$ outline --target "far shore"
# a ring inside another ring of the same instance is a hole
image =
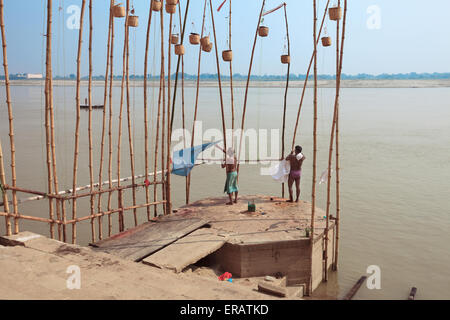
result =
[[[341,87],[344,88],[443,88],[450,87],[450,79],[441,79],[439,80],[341,80]],[[250,81],[250,87],[261,88],[283,88],[287,85],[285,81],[256,81]],[[11,80],[10,83],[13,86],[42,86],[45,80]],[[76,81],[70,80],[53,80],[53,86],[61,86],[76,87]],[[335,80],[318,80],[318,86],[322,88],[334,88],[336,84]],[[218,80],[201,80],[201,87],[218,87]],[[304,85],[304,81],[290,81],[289,88],[302,88]],[[233,81],[233,86],[237,88],[245,88],[247,81]],[[143,80],[130,81],[130,86],[143,87]],[[189,88],[196,87],[197,82],[190,80],[185,82],[185,87]],[[100,87],[104,86],[104,80],[94,80],[92,86]],[[148,81],[148,87],[159,87],[159,81]],[[114,80],[114,87],[121,87],[121,80]],[[83,80],[80,85],[84,87],[88,85],[88,81]],[[229,86],[229,81],[222,81],[222,86]],[[313,81],[309,80],[307,87],[310,88],[313,86]],[[3,79],[0,84],[4,85]]]

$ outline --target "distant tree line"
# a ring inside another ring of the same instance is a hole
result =
[[[363,73],[355,75],[342,74],[342,79],[345,80],[425,80],[446,79],[450,79],[450,73],[419,73],[411,72],[413,73],[391,74],[384,73],[379,75],[374,75]],[[283,75],[252,75],[250,80],[261,81],[283,81],[287,78]],[[200,80],[217,80],[217,74],[210,74],[206,73],[200,75]],[[55,76],[54,80],[76,80],[75,74],[71,74],[65,77],[61,76]],[[291,73],[290,80],[294,81],[299,80],[305,80],[306,75],[300,74],[296,75]],[[318,75],[318,80],[335,80],[335,75]],[[234,74],[233,79],[237,81],[243,80],[247,80],[247,75],[238,74]],[[10,80],[24,80],[22,74],[10,74]],[[141,75],[130,75],[130,80],[143,80],[145,76]],[[185,80],[194,80],[198,79],[196,75],[185,74]],[[159,80],[159,75],[148,75],[147,79],[157,81]],[[93,76],[93,80],[104,80],[104,75],[100,75],[98,76]],[[230,76],[223,75],[222,80],[229,80]],[[121,80],[123,76],[114,76],[114,79]],[[0,75],[0,80],[4,80],[4,75]],[[81,79],[84,80],[88,80],[87,75]],[[170,79],[175,79],[175,74],[173,74]],[[313,75],[309,75],[309,79],[313,79]],[[178,78],[182,78],[180,74]]]

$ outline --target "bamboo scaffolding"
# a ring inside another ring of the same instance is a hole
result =
[[[35,197],[31,197],[23,199],[18,199],[19,204],[31,201],[35,201],[45,199],[51,197],[57,199],[64,199],[66,198],[61,196],[73,193],[73,189],[64,190],[59,192],[55,194],[49,194],[42,192],[24,189],[7,185],[4,187],[9,190],[39,195]],[[118,180],[114,179],[115,180],[108,180],[101,183],[102,186],[109,184],[112,186],[112,184],[117,183]],[[81,191],[92,188],[89,183],[88,185],[76,188],[76,192]],[[120,179],[120,182],[124,182],[132,180],[131,176]],[[153,172],[147,174],[150,176],[156,176],[163,173],[159,171],[155,173]],[[135,175],[135,179],[140,179],[145,177],[145,174]],[[96,183],[92,186],[95,188],[99,186],[99,183]],[[9,204],[12,204],[12,201],[9,201]],[[0,202],[0,206],[4,205]]]
[[[313,134],[313,163],[312,186],[312,199],[311,206],[312,204],[311,215],[311,235],[310,233],[311,241],[311,250],[310,254],[311,258],[311,269],[312,271],[313,255],[314,239],[315,215],[316,193],[316,175],[317,153],[317,43],[316,38],[317,40],[316,32],[317,34],[317,5],[316,0],[313,0],[314,16],[313,34],[314,42],[314,99],[313,103],[314,107]],[[311,277],[310,284],[308,290],[310,294],[312,290],[312,275]]]
[[[307,72],[302,91],[300,102],[296,119],[296,124],[295,124],[293,137],[291,149],[294,149],[297,133],[299,122],[301,112],[308,82],[311,69],[314,60],[317,52],[318,51],[314,50],[311,58],[310,61]],[[330,0],[328,0],[325,9],[321,24],[318,35],[315,39],[315,46],[316,48],[318,43],[319,43],[323,27],[327,15],[329,4],[330,4]]]
[[[5,213],[9,215],[9,203],[6,189],[4,187],[6,184],[6,180],[4,167],[3,156],[2,146],[0,140],[0,192],[2,193],[3,203]],[[8,237],[12,234],[10,218],[8,215],[6,215],[5,218],[5,227]],[[3,5],[1,0],[1,6]]]
[[[51,59],[52,51],[51,42],[52,34],[51,36],[52,18],[52,0],[47,0],[47,26],[46,39],[47,37],[46,46],[46,68],[45,91],[45,123],[46,143],[46,147],[48,188],[48,194],[53,194],[53,183],[52,160],[51,130],[50,127],[51,118],[50,111],[52,98],[51,97],[51,79],[52,75],[51,64]],[[49,218],[53,220],[54,211],[53,210],[53,199],[48,197],[49,207]],[[50,222],[50,237],[54,240],[54,224]]]
[[[202,53],[202,49],[200,45],[199,48],[198,69],[197,76],[196,93],[194,111],[193,126],[191,140],[191,148],[194,147],[195,135],[195,123],[197,119],[198,111],[199,94],[200,84],[201,61]],[[186,199],[186,204],[189,204],[190,200],[190,192],[191,178],[191,174],[190,172],[187,178]],[[205,25],[206,15],[207,0],[205,0],[204,5],[204,7],[202,23],[201,38],[203,38],[204,34],[204,29]]]
[[[99,216],[110,215],[114,213],[127,211],[146,207],[153,206],[164,203],[161,201],[159,202],[154,202],[142,204],[134,206],[127,207],[101,212],[91,215],[71,220],[65,222],[60,220],[30,216],[26,215],[9,213],[4,212],[0,212],[0,216],[11,217],[15,218],[16,217],[20,217],[20,219],[47,223],[51,223],[61,225],[68,224],[66,225],[73,224],[71,225],[88,220],[98,218]]]
[[[9,128],[10,146],[11,159],[10,160],[12,185],[16,187],[16,175],[15,152],[14,131],[13,118],[13,114],[11,100],[10,88],[9,73],[7,55],[6,33],[5,29],[4,16],[4,5],[3,0],[0,0],[0,24],[2,37],[2,41],[3,63],[5,80],[6,100],[8,111]],[[18,215],[18,208],[16,192],[14,191],[12,192],[13,212]],[[18,234],[19,230],[19,220],[17,216],[14,220],[14,233]],[[11,233],[11,226],[8,219],[7,224],[7,230],[9,236]],[[4,204],[8,201],[4,199]]]
[[[337,100],[336,129],[336,231],[335,254],[335,260],[333,266],[333,270],[337,271],[338,265],[338,260],[340,232],[340,178],[339,155],[339,96]],[[347,12],[347,0],[344,0],[344,10],[342,31],[341,48],[339,62],[339,88],[340,86],[340,82],[342,70],[343,62],[343,57],[345,37],[346,24]],[[337,91],[338,95],[339,93],[338,89]]]
[[[122,71],[121,92],[120,104],[119,119],[119,128],[117,148],[117,174],[118,186],[120,186],[120,170],[121,150],[122,128],[122,119],[124,99],[124,88],[127,69],[126,71],[126,61],[128,37],[128,33],[129,29],[128,25],[129,9],[129,0],[127,0],[126,15],[124,24],[125,32],[124,42],[123,49],[123,67]],[[124,225],[123,214],[119,213],[118,221],[119,223],[119,230],[120,232],[124,231]],[[123,202],[122,193],[123,192],[119,191],[118,196],[118,207],[121,208],[123,207]]]
[[[171,101],[171,50],[172,46],[171,42],[172,32],[173,19],[173,15],[171,12],[170,17],[169,27],[168,48],[168,84],[167,93],[168,97],[167,102],[167,156],[166,160],[168,173],[166,179],[166,196],[165,200],[167,201],[166,206],[165,214],[167,215],[172,212],[171,207],[171,181],[170,166],[171,130],[171,107],[170,109]]]
[[[149,14],[147,29],[146,38],[146,43],[144,61],[144,84],[143,82],[144,90],[144,136],[145,134],[144,143],[144,151],[145,171],[146,173],[145,178],[148,182],[149,160],[148,132],[148,104],[147,89],[148,67],[148,54],[150,42],[150,34],[152,18],[152,5],[153,1],[150,1]],[[146,202],[148,203],[150,201],[149,186],[145,185]],[[149,222],[151,218],[150,207],[147,207],[147,218]]]
[[[94,195],[92,194],[94,191],[93,185],[94,181],[93,170],[93,151],[92,128],[92,75],[93,71],[92,60],[92,41],[93,31],[92,0],[90,0],[89,3],[89,69],[88,92],[89,116],[88,124],[89,156],[89,178],[91,186],[90,190],[91,194],[90,201],[90,211],[92,216],[94,212]],[[91,229],[92,241],[95,242],[95,220],[91,218]]]
[[[86,0],[82,0],[82,3],[80,17],[80,24],[78,44],[77,63],[77,72],[76,95],[76,117],[75,140],[74,162],[73,173],[73,190],[76,190],[77,180],[78,159],[79,149],[79,137],[80,115],[80,93],[81,71],[81,52],[82,46],[83,24],[84,12],[85,8]],[[72,224],[72,243],[75,244],[76,240],[76,224]],[[77,214],[76,211],[77,207],[74,199],[72,207],[72,219],[76,219]]]
[[[128,141],[129,142],[130,166],[132,177],[133,184],[135,184],[134,178],[135,174],[134,148],[133,147],[132,130],[130,105],[129,72],[129,27],[127,23],[127,28],[126,53],[126,93],[127,115]],[[132,188],[132,197],[133,205],[136,205],[136,190]],[[133,210],[134,221],[136,226],[138,225],[137,212],[136,210]],[[129,7],[129,0],[127,0],[127,11]]]
[[[108,29],[107,52],[107,59],[105,75],[104,96],[102,125],[101,142],[100,153],[99,176],[99,180],[97,181],[102,181],[104,153],[105,136],[106,128],[106,121],[108,90],[108,78],[111,58],[110,54],[111,46],[111,40],[112,24],[113,16],[112,12],[114,3],[114,0],[110,0],[110,6],[109,25]],[[103,240],[103,232],[102,228],[103,224],[102,221],[102,217],[98,217],[99,236],[99,240]],[[102,205],[102,200],[100,195],[98,199],[97,209],[100,213]],[[101,184],[99,184],[99,190],[101,190]]]
[[[109,153],[108,166],[108,170],[109,188],[112,188],[113,183],[112,182],[112,175],[113,177],[112,168],[113,155],[112,142],[112,123],[113,113],[112,96],[114,77],[114,21],[114,17],[112,17],[111,24],[111,37],[110,60],[110,77],[109,100],[109,117],[108,140]],[[108,236],[110,237],[112,233],[112,220],[111,215],[108,215]],[[112,193],[110,191],[108,194],[108,198],[107,211],[111,210]]]
[[[216,61],[218,78],[219,90],[221,109],[222,122],[222,126],[224,142],[224,149],[227,150],[226,128],[225,115],[223,99],[222,87],[221,76],[219,58],[219,50],[217,44],[217,39],[215,26],[214,13],[212,4],[212,0],[209,0],[210,4],[210,8],[212,25],[214,38],[215,51],[216,55]]]
[[[245,126],[245,118],[247,106],[248,92],[253,62],[257,39],[258,37],[258,30],[260,26],[262,16],[265,4],[265,0],[263,0],[256,30],[254,40],[251,56],[248,74],[245,92],[243,111],[241,125],[241,129],[239,147],[239,154],[238,159],[241,159],[242,145],[243,133]],[[238,174],[239,174],[240,164],[238,164],[237,169]]]
[[[284,99],[283,118],[282,129],[282,157],[286,156],[285,155],[285,130],[286,120],[287,102],[288,90],[289,86],[290,74],[290,68],[291,64],[289,60],[287,71],[287,76],[285,92]],[[288,46],[288,54],[290,57],[290,42],[289,31],[287,14],[286,3],[284,3],[284,9],[285,19],[286,31]],[[282,187],[282,198],[286,197],[285,196],[285,185],[283,182]]]

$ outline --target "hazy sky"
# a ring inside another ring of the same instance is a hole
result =
[[[369,73],[450,72],[450,20],[448,16],[450,9],[450,0],[349,0],[348,24],[346,36],[344,70],[346,74]],[[45,54],[44,40],[46,0],[5,0],[5,18],[7,33],[8,57],[10,73],[43,73]],[[69,28],[67,24],[73,14],[67,11],[71,5],[81,5],[81,0],[53,0],[54,9],[53,24],[53,71],[55,75],[67,75],[76,71],[76,57],[78,37],[78,30]],[[312,31],[313,19],[312,0],[286,0],[291,40],[292,72],[304,74],[312,52]],[[233,28],[234,72],[247,74],[253,40],[262,0],[233,0]],[[287,68],[280,63],[280,56],[284,51],[285,36],[284,13],[280,10],[266,17],[265,22],[270,28],[269,38],[259,38],[256,46],[253,74],[284,74]],[[108,27],[109,0],[94,0],[94,75],[104,74],[106,59],[106,47]],[[130,67],[132,73],[143,74],[143,67],[146,29],[150,0],[130,0],[140,18],[140,26],[131,32],[130,45],[132,52]],[[227,45],[228,23],[228,4],[219,12],[215,11],[223,0],[213,0],[218,46],[221,52]],[[159,74],[159,14],[154,13],[151,32],[150,67],[149,73]],[[115,18],[115,74],[121,74],[124,26],[124,19]],[[335,67],[335,48],[319,48],[319,73],[333,74]],[[200,33],[204,0],[191,0],[187,26],[188,33],[193,30],[191,23],[195,20],[195,31]],[[196,74],[198,54],[198,47],[187,44],[185,59],[187,73]],[[88,11],[86,7],[82,65],[82,73],[86,76],[88,69]],[[202,73],[216,73],[214,51],[203,56]],[[327,31],[335,40],[336,22],[326,21]],[[281,0],[266,0],[267,11],[280,4]],[[319,23],[323,14],[326,0],[319,0]],[[208,7],[206,32],[213,34]],[[222,73],[228,73],[228,66],[221,61]],[[179,14],[173,16],[179,30]],[[168,27],[169,15],[165,13],[166,32]],[[181,0],[183,10],[187,0]],[[338,0],[331,0],[332,5]]]

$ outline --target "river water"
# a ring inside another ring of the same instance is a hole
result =
[[[342,220],[339,270],[317,294],[326,297],[340,297],[348,291],[360,276],[367,275],[368,266],[379,266],[381,273],[381,289],[370,289],[364,285],[355,299],[405,299],[412,285],[418,288],[417,299],[450,299],[450,256],[449,251],[450,231],[450,91],[445,88],[421,89],[355,89],[347,88],[342,90],[340,123],[341,141],[341,172]],[[45,95],[41,86],[13,86],[11,90],[14,107],[18,186],[45,191],[47,184],[43,103]],[[61,190],[71,188],[72,178],[75,114],[75,89],[71,87],[54,87],[58,174]],[[284,88],[250,88],[245,128],[260,130],[281,129]],[[300,129],[296,143],[302,145],[307,159],[303,170],[301,199],[311,201],[312,167],[312,90],[307,91],[300,124]],[[318,130],[318,176],[326,169],[334,93],[334,89],[319,89]],[[192,177],[191,200],[223,195],[224,173],[218,165],[204,165],[195,168]],[[131,121],[135,124],[132,131],[137,174],[144,173],[143,93],[140,87],[130,89],[131,99]],[[280,186],[260,172],[267,164],[259,165],[245,165],[241,166],[240,193],[280,195]],[[202,88],[199,97],[199,118],[202,122],[204,136],[208,136],[206,129],[222,129],[218,88]],[[83,111],[81,118],[80,152],[78,185],[89,185],[87,124],[89,112]],[[300,89],[291,89],[288,98],[286,145],[290,147],[300,95]],[[4,91],[0,92],[0,133],[7,169],[9,165],[9,152],[8,125]],[[95,178],[97,182],[102,118],[102,111],[96,110],[93,114],[93,127]],[[130,176],[128,139],[125,112],[122,146],[122,177]],[[23,214],[45,216],[47,200],[19,205]],[[173,177],[174,208],[184,203],[185,178]],[[185,91],[186,125],[192,126],[195,89],[189,88]],[[236,126],[240,126],[244,92],[241,88],[235,90]],[[121,89],[114,88],[114,146],[117,141],[118,114]],[[32,222],[21,222],[21,228],[48,235],[48,226]],[[90,241],[89,221],[78,226],[78,239],[82,245]],[[150,87],[151,125],[153,129],[158,90]],[[325,208],[326,183],[317,186],[318,207]],[[228,87],[223,89],[228,128],[230,125],[230,96]],[[94,104],[103,104],[103,89],[94,87]],[[89,214],[89,202],[79,201],[79,216]],[[175,128],[181,127],[180,103],[176,105]],[[145,209],[139,212],[139,224],[146,220]],[[82,87],[82,98],[87,97],[87,89]],[[0,233],[5,233],[3,220],[0,224]],[[129,214],[126,224],[131,225],[133,221]],[[150,137],[154,142],[154,129]],[[108,177],[105,168],[104,181]]]

